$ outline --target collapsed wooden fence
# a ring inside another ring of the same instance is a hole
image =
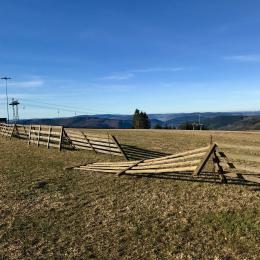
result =
[[[154,159],[141,160],[128,162],[101,162],[72,167],[72,169],[96,172],[109,173],[115,174],[119,176],[126,174],[128,175],[159,174],[176,173],[181,175],[183,173],[190,173],[192,177],[203,177],[203,172],[210,161],[214,167],[212,173],[220,179],[222,183],[227,183],[227,179],[231,178],[239,180],[255,182],[260,184],[260,177],[253,174],[243,174],[238,172],[234,164],[229,161],[225,153],[221,151],[218,145],[215,143],[212,145],[185,152]]]
[[[93,134],[83,130],[67,129],[60,126],[34,125],[28,125],[8,124],[0,123],[0,136],[9,138],[16,137],[27,141],[29,145],[34,144],[38,146],[43,145],[49,148],[87,150],[91,150],[97,153],[102,153],[120,156],[128,160],[134,161],[100,163],[96,163],[74,167],[74,169],[108,173],[114,173],[119,176],[125,174],[154,174],[177,173],[191,173],[193,177],[199,177],[210,160],[213,164],[213,175],[215,172],[222,182],[226,182],[228,178],[235,178],[260,183],[260,147],[253,145],[239,145],[232,143],[220,143],[177,154],[165,156],[161,153],[146,150],[135,147],[120,144],[114,136],[109,134]],[[229,159],[223,151],[223,150],[228,151]],[[143,157],[143,159],[134,159],[139,157]],[[150,157],[154,159],[147,159]]]
[[[5,136],[10,138],[14,137],[22,139],[27,141],[29,145],[34,144],[38,146],[42,145],[48,148],[66,149],[85,150],[91,150],[97,153],[102,153],[114,155],[123,157],[128,160],[127,156],[114,136],[110,134],[92,134],[86,131],[78,130],[67,129],[61,126],[39,125],[31,125],[9,124],[0,124],[0,135]]]

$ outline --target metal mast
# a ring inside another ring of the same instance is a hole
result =
[[[21,104],[17,101],[19,100],[14,100],[14,98],[13,98],[11,103],[8,105],[12,106],[13,112],[13,123],[16,123],[14,124],[18,123],[19,119],[18,105]]]
[[[6,81],[6,87],[5,85],[6,89],[6,102],[7,116],[7,123],[9,123],[9,115],[8,100],[8,94],[7,81],[11,79],[10,77],[2,77],[1,79]]]

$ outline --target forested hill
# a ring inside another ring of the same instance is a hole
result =
[[[27,124],[37,124],[58,125],[62,125],[66,127],[85,128],[123,128],[127,129],[132,127],[132,115],[112,115],[108,114],[106,115],[97,115],[91,116],[85,115],[72,117],[62,118],[29,119],[21,120],[20,123]],[[241,112],[240,115],[237,111],[236,113],[200,113],[200,119],[203,124],[209,129],[234,130],[260,130],[260,112]],[[152,129],[156,125],[165,126],[178,127],[182,124],[187,122],[191,123],[198,122],[198,113],[189,113],[183,114],[150,114],[149,116],[151,123]]]

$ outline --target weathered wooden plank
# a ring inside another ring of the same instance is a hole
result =
[[[121,162],[107,162],[93,163],[93,165],[101,166],[108,165],[106,166],[113,165],[121,165],[126,166],[131,165],[136,162],[140,162],[140,160],[137,160],[137,161]]]
[[[128,166],[116,166],[112,167],[114,166],[107,167],[103,166],[102,168],[102,166],[98,167],[96,167],[89,165],[91,166],[82,166],[82,168],[84,168],[88,170],[94,169],[101,170],[117,170],[119,171],[124,170],[128,168]]]
[[[128,170],[124,173],[128,174],[132,174],[147,173],[166,173],[183,172],[192,172],[198,167],[194,166],[189,166],[191,167],[178,167],[174,168],[156,169],[150,169],[134,170],[135,169]]]
[[[73,144],[76,149],[81,150],[89,150],[93,151],[92,148],[88,147],[81,146],[75,145]]]
[[[108,170],[110,169],[106,170],[102,170],[102,171],[98,169],[92,169],[88,171],[98,172],[107,173],[116,173],[119,171],[117,170]],[[85,170],[85,169],[81,167],[77,167],[73,169],[80,170]]]
[[[118,148],[118,146],[113,143],[103,142],[104,141],[96,142],[98,141],[89,140],[92,145],[98,145],[107,147]]]
[[[183,156],[195,154],[199,153],[203,151],[207,151],[209,148],[209,146],[205,147],[192,150],[185,152],[175,154],[167,156],[161,157],[159,158],[146,160],[146,162],[152,162],[159,161],[167,159],[171,159],[179,157],[183,157]]]
[[[152,165],[144,166],[138,165],[132,168],[133,169],[152,169],[157,168],[159,169],[172,167],[189,166],[197,165],[199,164],[201,160],[195,160],[191,161],[183,162],[171,163],[167,163],[159,165]]]
[[[49,129],[50,125],[41,125],[41,128],[47,130]],[[56,129],[60,130],[62,127],[63,126],[52,126],[52,127],[55,132],[55,128]],[[38,128],[39,125],[31,125],[32,128]]]
[[[205,154],[205,152],[203,152],[201,153],[194,154],[183,156],[184,157],[179,157],[171,159],[167,159],[159,161],[151,161],[150,159],[148,163],[147,161],[149,160],[145,160],[142,164],[141,162],[140,165],[160,165],[166,163],[183,161],[192,159],[197,158],[203,157]]]
[[[56,132],[52,130],[52,136],[54,136],[59,137],[60,135],[60,131],[58,132],[57,130]],[[47,135],[48,137],[49,133],[49,129],[48,131],[45,131],[41,129],[41,135]],[[39,134],[38,133],[38,128],[37,130],[33,130],[32,128],[31,133]]]
[[[59,144],[49,143],[49,146],[52,147],[59,148]],[[46,146],[47,142],[41,141],[39,141],[39,145],[42,145]],[[38,141],[36,140],[30,140],[31,143],[38,144]]]
[[[92,148],[90,144],[87,142],[82,142],[71,140],[71,143],[79,146],[89,147]]]
[[[111,137],[114,142],[119,149],[125,159],[128,160],[128,156],[127,155],[124,151],[119,143],[115,137],[116,136],[111,135]]]
[[[71,141],[75,141],[79,143],[81,142],[84,143],[90,143],[92,146],[92,144],[94,145],[98,145],[108,147],[117,148],[117,146],[113,143],[104,142],[102,141],[103,142],[98,142],[90,140],[89,141],[84,138],[85,137],[80,138],[70,137],[69,135],[69,137]]]
[[[73,132],[73,133],[69,131],[66,131],[68,136],[71,138],[80,138],[84,139],[84,135],[82,133],[86,134],[89,140],[93,141],[109,143],[113,143],[113,141],[109,139],[108,139],[106,135],[94,135],[94,136],[90,134],[89,133],[84,131],[83,132],[77,131],[79,132]]]
[[[96,148],[102,150],[116,152],[122,153],[121,152],[118,148],[110,148],[106,146],[96,145],[92,145],[93,149],[94,147],[96,151]]]

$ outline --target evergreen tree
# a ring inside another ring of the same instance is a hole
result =
[[[148,115],[144,112],[141,111],[141,112],[137,109],[136,108],[133,118],[133,128],[136,129],[149,129],[151,126],[150,121]]]

